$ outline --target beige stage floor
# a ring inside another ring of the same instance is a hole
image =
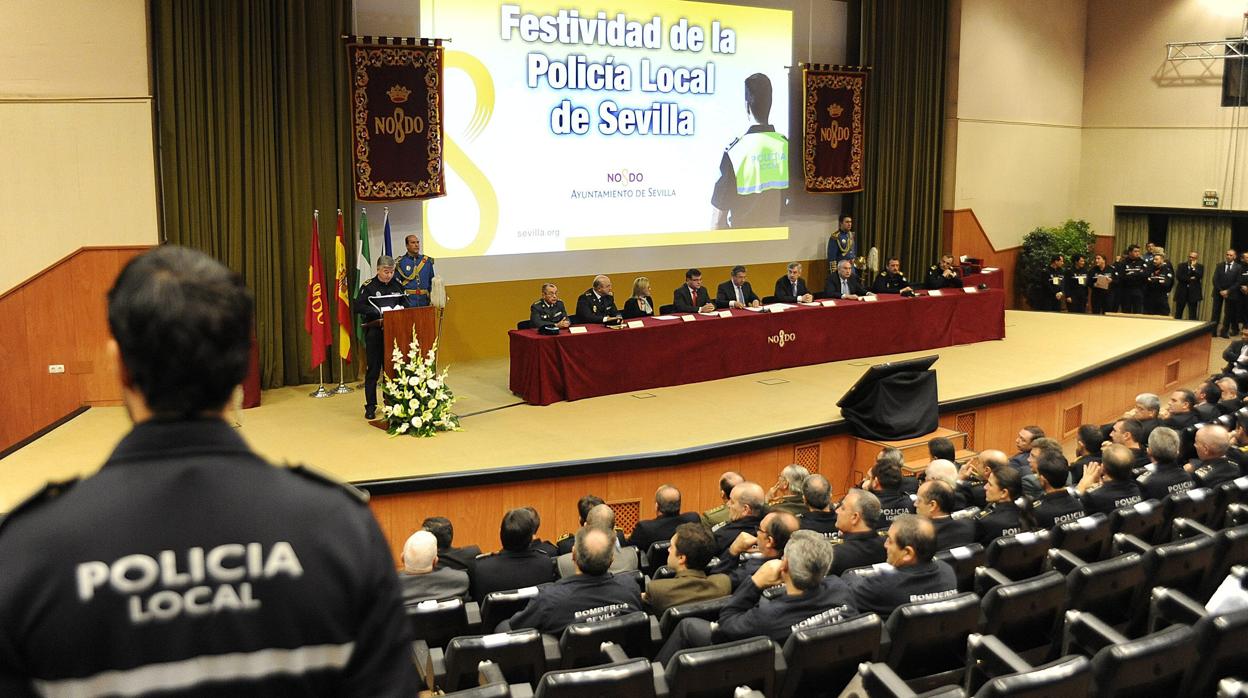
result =
[[[943,402],[1060,379],[1081,369],[1175,336],[1192,327],[1193,322],[1135,317],[1102,317],[1007,311],[1005,340],[897,355],[881,354],[856,360],[780,370],[707,382],[535,407],[522,403],[507,390],[508,362],[502,359],[450,367],[449,384],[462,397],[457,406],[464,430],[428,439],[389,436],[364,422],[360,392],[317,401],[306,397],[312,385],[265,391],[260,407],[242,412],[240,431],[254,448],[275,462],[302,462],[354,482],[683,450],[708,443],[738,440],[823,424],[841,417],[834,403],[867,366],[878,361],[938,353],[939,399]],[[91,409],[0,461],[0,511],[5,511],[45,481],[90,473],[97,469],[130,426],[123,407]],[[1220,354],[1227,340],[1214,340],[1210,367],[1220,367]],[[703,429],[663,427],[700,420]],[[777,410],[776,405],[790,405],[796,409]]]

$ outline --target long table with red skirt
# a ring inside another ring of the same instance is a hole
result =
[[[641,318],[642,327],[617,329],[587,324],[585,333],[571,334],[566,328],[558,335],[543,335],[534,330],[510,330],[510,390],[535,405],[698,382],[777,369],[1000,339],[1004,337],[1004,292],[996,288],[969,293],[952,288],[937,296],[904,297],[880,294],[874,302],[837,300],[834,307],[797,305],[781,312],[729,311],[730,317],[696,314],[694,320]]]

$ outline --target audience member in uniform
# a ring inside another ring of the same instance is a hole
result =
[[[930,476],[920,487],[916,503],[917,514],[922,517],[931,521],[936,531],[937,543],[937,550],[945,550],[976,542],[976,527],[974,521],[967,518],[954,518],[950,515],[955,510],[955,489],[943,480],[932,479]]]
[[[1089,514],[1102,513],[1107,515],[1117,508],[1134,504],[1142,500],[1139,486],[1133,477],[1135,458],[1130,449],[1121,444],[1116,443],[1104,447],[1101,464],[1093,463],[1086,467],[1084,476],[1075,488],[1081,496],[1085,511]]]
[[[1174,391],[1170,394],[1168,405],[1168,416],[1163,420],[1162,424],[1175,430],[1180,431],[1199,422],[1201,418],[1195,413],[1196,397],[1192,391],[1184,389]]]
[[[728,500],[729,520],[714,529],[717,546],[717,555],[722,556],[741,532],[752,533],[756,530],[765,512],[765,494],[761,486],[753,482],[746,481],[734,487]]]
[[[537,532],[538,520],[533,511],[525,506],[507,512],[503,517],[500,527],[501,551],[492,555],[478,558],[476,571],[472,579],[472,598],[483,601],[488,593],[544,584],[555,580],[555,562],[547,553],[530,548]]]
[[[667,563],[676,573],[674,578],[653,580],[648,584],[645,600],[651,613],[659,617],[669,608],[677,605],[722,597],[731,593],[731,582],[728,576],[723,574],[707,574],[707,567],[715,553],[714,540],[709,530],[699,522],[680,524],[671,538]]]
[[[1043,495],[1032,502],[1032,517],[1037,528],[1048,530],[1058,525],[1079,519],[1085,515],[1081,501],[1071,493],[1067,486],[1070,474],[1065,458],[1060,454],[1050,453],[1042,454],[1036,465],[1037,475],[1044,491]]]
[[[718,623],[714,625],[700,619],[683,619],[656,657],[656,661],[666,664],[679,650],[764,635],[782,644],[794,630],[831,624],[856,614],[857,610],[850,590],[842,580],[828,576],[832,555],[831,545],[822,537],[811,531],[796,531],[787,546],[783,558],[768,561],[734,592],[728,604],[721,610]],[[764,600],[763,590],[783,584],[785,594]]]
[[[780,558],[790,537],[800,527],[797,518],[787,512],[775,511],[764,516],[755,533],[741,532],[721,557],[720,563],[713,568],[713,572],[728,574],[733,588],[737,587],[747,579],[767,560]]]
[[[1064,467],[1068,467],[1062,448],[1061,443],[1051,438],[1043,437],[1033,440],[1028,462],[1028,472],[1023,475],[1023,495],[1035,499],[1044,495],[1045,491],[1039,480],[1036,469],[1040,458],[1047,454],[1061,459]]]
[[[639,569],[639,552],[637,548],[631,546],[625,547],[620,544],[619,539],[615,526],[615,514],[613,509],[605,504],[598,504],[589,511],[586,517],[585,527],[598,529],[612,536],[615,542],[612,561],[609,570],[612,574]],[[567,577],[577,573],[572,552],[558,557],[556,561],[559,577]]]
[[[1040,426],[1030,425],[1020,429],[1015,442],[1017,453],[1009,459],[1009,463],[1022,475],[1030,472],[1029,459],[1032,440],[1044,437],[1045,433]]]
[[[1201,385],[1197,393],[1199,401],[1194,408],[1198,422],[1211,422],[1217,419],[1223,413],[1218,404],[1221,399],[1221,389],[1211,380]]]
[[[1102,445],[1105,440],[1100,427],[1092,424],[1085,424],[1080,426],[1077,432],[1076,451],[1075,450],[1076,460],[1070,464],[1070,478],[1072,482],[1077,482],[1083,477],[1084,469],[1088,463],[1100,460]]]
[[[529,511],[533,518],[534,528],[532,540],[530,544],[530,549],[545,554],[553,560],[559,554],[555,544],[540,538],[541,519],[540,514],[535,507],[529,506],[522,507]]]
[[[438,545],[437,554],[437,568],[447,567],[465,571],[471,577],[475,569],[476,557],[481,554],[480,548],[474,545],[461,548],[452,547],[454,532],[453,526],[449,519],[439,516],[427,517],[421,524],[421,528],[432,533],[437,540]]]
[[[1015,501],[1022,496],[1022,478],[1020,472],[1012,465],[992,469],[989,473],[984,488],[987,507],[976,517],[977,541],[986,548],[995,539],[1002,536],[1014,535],[1026,529],[1022,511]]]
[[[402,554],[403,569],[399,574],[404,605],[413,605],[421,601],[435,599],[464,598],[469,589],[469,577],[465,571],[445,567],[437,568],[437,538],[427,530],[420,530],[412,534],[406,542]]]
[[[729,516],[727,503],[734,487],[744,481],[744,477],[740,473],[733,471],[727,471],[720,476],[719,487],[722,503],[715,507],[701,514],[702,523],[708,527],[712,528],[729,520]]]
[[[572,558],[578,573],[541,588],[525,608],[497,627],[500,632],[524,628],[533,628],[541,632],[558,636],[569,624],[604,620],[642,609],[638,585],[628,576],[615,576],[609,572],[617,542],[612,534],[597,527],[585,526],[575,534]]]
[[[873,476],[871,488],[878,498],[881,506],[880,518],[875,522],[876,529],[885,529],[898,517],[904,514],[913,514],[915,510],[913,500],[910,495],[902,491],[902,473],[897,464],[890,460],[877,461],[873,469]]]
[[[680,491],[672,485],[664,484],[657,489],[655,495],[656,519],[639,521],[627,541],[627,545],[634,546],[644,554],[654,542],[671,538],[677,527],[684,523],[697,523],[699,518],[697,513],[691,512],[682,514],[680,510],[682,501]]]
[[[772,510],[780,510],[799,516],[808,510],[803,495],[802,486],[805,479],[811,473],[801,465],[791,464],[784,467],[780,473],[775,484],[771,488],[768,493],[768,508]]]
[[[1153,462],[1146,466],[1146,472],[1137,478],[1143,499],[1161,500],[1167,495],[1181,493],[1193,487],[1194,483],[1192,475],[1185,470],[1180,462],[1180,437],[1176,431],[1168,427],[1157,427],[1149,437],[1148,452]]]
[[[875,494],[857,488],[849,490],[836,509],[838,530],[841,534],[839,542],[834,541],[832,574],[839,575],[847,570],[883,562],[886,558],[883,537],[874,529],[874,523],[879,517],[880,503]]]
[[[1143,446],[1147,441],[1146,433],[1151,435],[1151,430],[1146,430],[1140,421],[1133,419],[1121,419],[1116,421],[1110,434],[1110,442],[1124,446],[1129,450],[1132,456],[1133,468],[1141,468],[1147,465],[1150,460]]]
[[[960,486],[958,480],[958,468],[953,461],[942,459],[937,459],[928,464],[925,473],[926,481],[931,482],[936,481],[943,482],[949,486],[953,493],[952,508],[946,513],[952,513],[972,506],[969,492]]]
[[[948,564],[932,558],[937,550],[936,532],[932,522],[914,515],[904,515],[896,520],[889,529],[885,544],[889,566],[867,575],[847,579],[859,612],[873,612],[886,619],[901,604],[948,598],[957,594],[957,582],[954,570]]]
[[[803,494],[808,510],[799,517],[801,529],[815,531],[827,537],[831,537],[836,531],[836,525],[837,515],[831,509],[831,498],[832,492],[830,483],[825,477],[819,474],[811,474],[804,480],[802,488]]]
[[[1241,476],[1241,468],[1226,457],[1230,444],[1229,433],[1219,425],[1209,425],[1201,428],[1197,433],[1195,442],[1198,461],[1188,466],[1192,468],[1195,482],[1197,487],[1213,487]]]

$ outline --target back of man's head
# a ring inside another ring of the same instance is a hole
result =
[[[791,464],[784,467],[780,474],[780,478],[784,480],[788,489],[791,494],[801,495],[803,491],[802,486],[806,477],[810,475],[809,471],[803,466],[796,464]]]
[[[1105,476],[1114,481],[1124,481],[1131,478],[1135,460],[1134,455],[1129,448],[1120,444],[1112,444],[1103,448],[1102,461]]]
[[[935,504],[938,510],[935,515],[950,514],[956,509],[954,488],[942,480],[929,479],[920,487],[919,496]]]
[[[246,374],[250,355],[250,337],[254,302],[241,277],[207,255],[181,246],[164,245],[131,260],[123,269],[108,294],[108,322],[124,368],[122,383],[141,396],[147,408],[158,418],[183,418],[221,411]]]
[[[952,461],[943,459],[937,459],[928,464],[926,468],[926,481],[941,481],[953,486],[957,483],[958,468]]]
[[[655,499],[657,512],[663,516],[675,516],[680,513],[681,505],[681,494],[678,489],[670,485],[662,485],[656,492]]]
[[[762,516],[765,506],[765,493],[761,486],[753,482],[745,481],[733,488],[732,495],[738,504],[749,509],[742,515],[746,516]]]
[[[537,530],[537,521],[532,510],[522,507],[507,512],[503,517],[500,528],[500,540],[504,549],[513,552],[521,552],[528,549]]]
[[[856,511],[860,516],[859,531],[872,529],[880,516],[882,507],[877,496],[866,490],[855,488],[849,490],[842,504]]]
[[[1084,424],[1079,427],[1077,435],[1078,440],[1083,446],[1085,453],[1092,455],[1098,455],[1101,451],[1101,446],[1104,440],[1103,432],[1099,426],[1091,424]]]
[[[984,467],[988,470],[995,470],[997,467],[1009,465],[1009,459],[1003,451],[993,449],[989,449],[979,453],[979,460]]]
[[[773,96],[772,91],[772,85],[770,80],[764,73],[756,73],[745,79],[745,94],[746,102],[750,112],[759,124],[769,124],[769,114],[771,109]]]
[[[802,486],[803,495],[806,503],[812,510],[823,511],[827,509],[830,503],[831,493],[831,487],[829,481],[823,476],[819,474],[812,474],[805,479]]]
[[[911,514],[903,514],[893,521],[890,532],[893,538],[895,546],[899,549],[910,547],[914,550],[915,564],[923,564],[930,562],[935,554],[937,545],[935,528],[930,521]]]
[[[691,570],[704,571],[716,553],[717,549],[714,538],[709,529],[700,523],[684,523],[677,527],[675,534],[677,542],[675,546],[677,553],[686,557],[686,567]]]
[[[799,591],[806,591],[817,588],[826,576],[832,563],[833,547],[828,540],[813,531],[801,530],[794,532],[785,549],[784,556],[792,583]]]
[[[573,552],[573,561],[583,575],[596,576],[601,576],[607,573],[612,562],[614,553],[614,541],[608,533],[596,527],[585,526],[577,530],[575,537]]]
[[[581,497],[578,501],[577,505],[580,523],[584,525],[586,521],[589,511],[594,507],[603,503],[601,498],[591,494],[588,494]]]
[[[733,471],[727,471],[720,476],[719,485],[721,491],[722,497],[725,501],[729,498],[734,487],[744,481],[744,477],[740,473]]]
[[[1148,453],[1156,462],[1170,464],[1178,461],[1180,450],[1180,440],[1178,432],[1171,428],[1162,426],[1154,429],[1148,438]]]
[[[615,514],[612,508],[605,504],[600,504],[595,506],[588,512],[585,522],[585,526],[597,528],[609,533],[614,532],[615,522]]]
[[[900,489],[903,479],[900,467],[890,459],[885,461],[878,461],[874,467],[874,476],[882,490],[896,490]]]
[[[800,523],[796,516],[788,512],[780,511],[774,511],[767,516],[766,529],[768,535],[771,539],[771,546],[779,553],[783,552],[793,533],[800,529]]]
[[[943,437],[935,437],[927,444],[931,461],[940,460],[954,461],[956,457],[956,450],[954,444],[950,439]]]
[[[453,526],[449,519],[439,516],[425,518],[421,525],[422,529],[431,533],[437,540],[439,550],[451,547],[453,539]]]
[[[1037,475],[1049,484],[1054,489],[1066,487],[1069,477],[1069,466],[1066,458],[1060,453],[1045,452],[1038,458],[1036,467]]]
[[[405,571],[410,574],[424,574],[432,571],[437,551],[437,541],[433,534],[425,530],[419,530],[412,534],[405,543],[402,555]]]
[[[1229,449],[1230,443],[1230,436],[1226,429],[1219,425],[1206,425],[1196,432],[1196,444],[1198,452],[1203,460],[1210,460],[1224,457]]]

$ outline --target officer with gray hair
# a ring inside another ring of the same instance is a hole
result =
[[[812,474],[805,479],[802,490],[805,502],[809,509],[799,517],[801,528],[807,530],[812,530],[829,538],[833,537],[837,533],[836,526],[836,515],[831,509],[831,500],[832,490],[829,481],[823,476],[819,474]]]
[[[797,464],[791,464],[784,467],[780,473],[776,482],[770,489],[768,493],[768,507],[773,510],[785,511],[799,517],[808,510],[803,495],[802,487],[805,480],[810,474],[806,468]]]

